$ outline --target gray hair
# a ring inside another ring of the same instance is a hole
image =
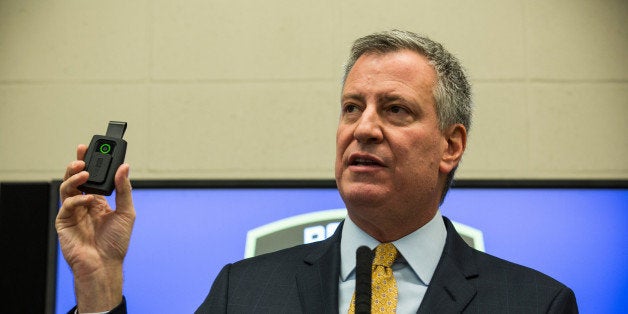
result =
[[[393,30],[373,34],[357,39],[352,46],[350,55],[344,67],[343,86],[349,73],[360,56],[370,53],[376,53],[383,54],[407,49],[418,53],[426,57],[434,67],[437,74],[437,84],[433,91],[439,127],[441,131],[454,124],[462,124],[468,132],[471,126],[472,112],[471,88],[463,69],[456,57],[443,48],[441,44],[427,38],[408,31]],[[441,198],[441,204],[453,180],[456,168],[449,173]]]

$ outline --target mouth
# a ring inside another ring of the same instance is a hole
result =
[[[367,167],[383,167],[385,166],[382,160],[374,156],[367,154],[355,153],[350,155],[348,162],[349,167],[350,166]]]

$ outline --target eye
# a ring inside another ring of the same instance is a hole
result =
[[[405,114],[410,113],[405,108],[397,105],[393,105],[388,108],[388,110],[389,112],[395,114]]]
[[[393,104],[385,108],[385,113],[389,122],[395,125],[406,125],[412,122],[415,118],[414,114],[408,107],[401,105],[395,105]]]
[[[359,107],[357,105],[350,103],[343,105],[343,112],[346,113],[351,113],[355,112],[359,110]]]

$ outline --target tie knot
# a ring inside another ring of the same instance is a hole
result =
[[[376,247],[375,251],[375,255],[373,263],[374,267],[376,265],[387,267],[391,267],[395,260],[398,252],[395,246],[391,243],[382,243]]]

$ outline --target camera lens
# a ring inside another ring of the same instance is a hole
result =
[[[106,143],[105,143],[101,145],[100,144],[99,151],[104,154],[109,154],[111,151],[111,145]]]

